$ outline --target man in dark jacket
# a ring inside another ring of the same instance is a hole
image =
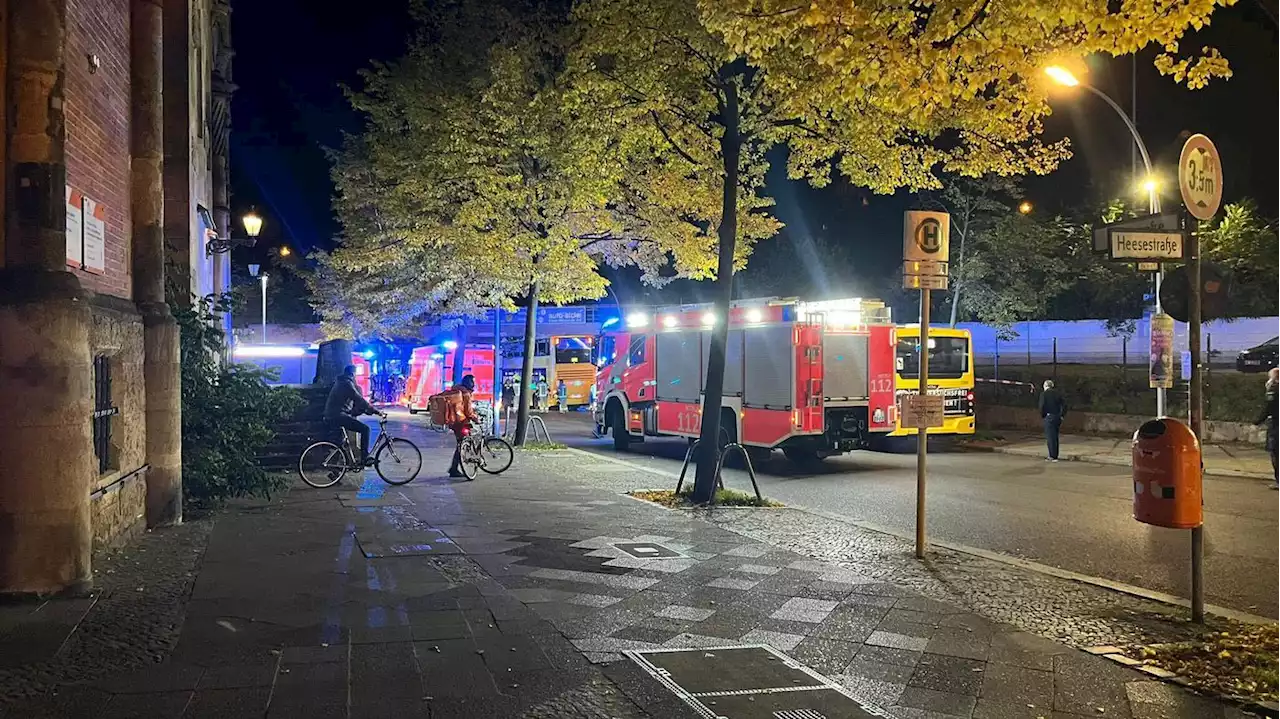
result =
[[[339,428],[356,432],[360,438],[360,455],[356,458],[359,463],[367,465],[371,462],[368,454],[371,431],[370,427],[356,417],[365,414],[384,415],[376,410],[363,396],[355,381],[355,365],[347,365],[342,376],[335,381],[328,395],[324,410],[324,420],[329,424]]]
[[[1278,430],[1280,430],[1280,369],[1272,368],[1269,372],[1266,384],[1265,403],[1256,422],[1257,425],[1266,426],[1266,446],[1273,468],[1273,478],[1280,481],[1280,463],[1278,463]],[[1276,481],[1270,485],[1270,489],[1277,489],[1280,485]]]
[[[1065,400],[1056,389],[1053,380],[1046,380],[1043,386],[1044,390],[1039,400],[1039,413],[1042,418],[1048,451],[1048,461],[1057,462],[1059,453],[1059,435],[1062,422],[1067,412],[1067,406]]]

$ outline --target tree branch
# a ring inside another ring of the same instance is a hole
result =
[[[679,155],[695,167],[702,165],[675,142],[661,122],[656,112],[651,109],[650,114],[655,126],[663,137],[675,151]]]
[[[949,48],[965,33],[971,29],[985,16],[985,12],[990,3],[990,0],[984,0],[965,25],[960,28],[957,32],[944,40],[931,43],[935,49],[944,49]]]

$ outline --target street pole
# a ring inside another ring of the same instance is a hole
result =
[[[1188,300],[1188,338],[1190,349],[1191,371],[1189,405],[1190,428],[1199,443],[1202,434],[1203,415],[1202,398],[1201,334],[1202,328],[1202,303],[1201,258],[1198,220],[1188,218],[1188,276],[1190,288]],[[1203,525],[1191,528],[1191,606],[1193,622],[1204,624],[1205,619],[1203,573]]]
[[[1109,106],[1120,116],[1129,131],[1140,154],[1146,174],[1146,182],[1153,182],[1154,176],[1150,156],[1132,118],[1109,96],[1100,90],[1088,84],[1080,83],[1082,87],[1104,101]],[[1161,263],[1155,273],[1155,311],[1158,315],[1163,312],[1160,295],[1164,271]],[[1148,187],[1149,213],[1154,215],[1160,212],[1160,203],[1156,188],[1153,184]],[[1166,415],[1166,388],[1156,388],[1156,413],[1158,417]]]
[[[261,335],[261,344],[267,344],[267,292],[268,274],[262,273],[260,280],[262,295],[261,324],[262,328]]]
[[[1160,296],[1164,273],[1163,263],[1159,263],[1154,279],[1155,293],[1155,310],[1157,314],[1163,312]],[[1156,416],[1161,417],[1166,415],[1167,401],[1166,388],[1161,387],[1156,389]],[[1160,203],[1155,187],[1148,187],[1149,195],[1149,213],[1153,215],[1160,213]],[[1151,178],[1151,171],[1148,159],[1147,175]]]
[[[919,559],[924,559],[927,545],[925,500],[927,461],[927,426],[918,426],[917,431],[917,470],[916,535],[915,556]],[[930,301],[930,289],[924,288],[921,292],[919,351],[918,393],[921,399],[919,405],[923,408],[928,391]],[[918,421],[918,425],[927,424]]]
[[[503,382],[501,367],[501,351],[502,311],[501,307],[494,307],[494,350],[493,369],[494,373],[493,388],[494,399],[493,404],[494,409],[493,416],[493,435],[502,437],[500,414],[500,401],[502,396]]]

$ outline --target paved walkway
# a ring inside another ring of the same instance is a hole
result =
[[[1273,478],[1269,456],[1264,449],[1243,445],[1210,444],[1203,447],[1205,471],[1208,475],[1243,477],[1269,480]],[[1131,440],[1125,438],[1103,437],[1080,435],[1061,435],[1060,459],[1067,461],[1082,461],[1101,464],[1127,466],[1131,465]],[[964,445],[970,448],[1023,456],[1046,457],[1044,438],[1039,434],[999,431],[1001,440],[965,440]]]
[[[1241,712],[1110,662],[852,569],[748,537],[698,518],[620,496],[610,487],[632,468],[575,454],[521,455],[509,473],[464,484],[438,477],[448,458],[441,436],[420,434],[428,465],[425,476],[406,488],[390,488],[371,477],[360,486],[324,491],[299,488],[277,501],[242,504],[218,516],[191,577],[160,560],[171,576],[131,591],[141,603],[180,587],[190,590],[163,621],[173,636],[153,655],[130,653],[128,638],[107,636],[119,657],[114,666],[78,664],[67,648],[97,646],[79,627],[98,627],[97,608],[128,603],[130,588],[108,580],[96,603],[57,602],[0,617],[0,715],[7,718],[322,717],[463,717],[665,719],[720,715],[735,719],[881,716],[903,718],[1241,717]],[[83,617],[60,625],[71,637],[45,642],[43,652],[14,660],[40,615]],[[137,550],[188,545],[191,526],[147,536]],[[637,485],[653,485],[653,477],[630,476]],[[137,634],[154,623],[139,615]]]

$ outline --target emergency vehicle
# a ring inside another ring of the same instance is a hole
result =
[[[610,434],[618,450],[649,436],[698,437],[701,430],[702,386],[707,367],[711,332],[718,322],[728,322],[720,443],[740,442],[758,459],[779,448],[793,461],[804,462],[870,446],[873,437],[897,430],[895,354],[896,339],[888,308],[882,302],[858,298],[817,302],[772,298],[733,302],[727,318],[718,316],[712,305],[689,305],[641,310],[628,315],[623,329],[603,333],[597,347],[597,429]]]
[[[410,373],[406,383],[406,403],[411,414],[427,411],[430,396],[444,391],[452,385],[454,357],[457,349],[433,345],[413,348],[410,361]],[[492,345],[469,345],[465,348],[463,374],[473,374],[477,383],[473,395],[473,400],[480,402],[492,402],[494,382],[493,351]]]

